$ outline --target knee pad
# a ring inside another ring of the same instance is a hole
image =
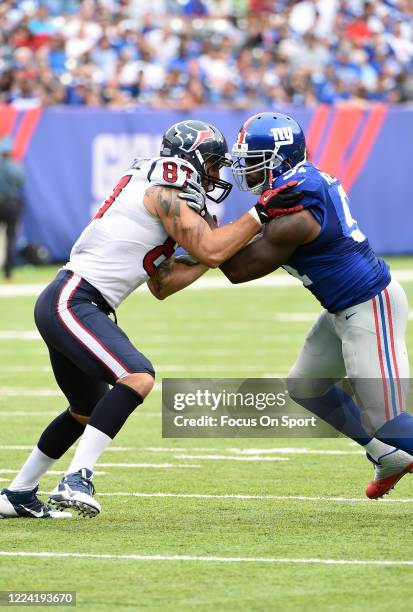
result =
[[[334,380],[330,379],[313,379],[300,377],[296,371],[292,370],[288,375],[286,383],[287,383],[287,388],[289,395],[292,399],[303,399],[316,398],[325,395],[334,384]]]

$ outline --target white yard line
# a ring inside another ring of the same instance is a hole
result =
[[[305,312],[275,313],[272,317],[275,320],[281,322],[285,322],[298,323],[305,322],[305,323],[314,321],[320,313],[320,311],[311,313]]]
[[[285,461],[289,461],[289,459],[285,457],[272,457],[250,456],[246,457],[242,456],[236,456],[214,455],[192,455],[183,454],[179,455],[175,455],[175,459],[207,460],[216,461],[221,461],[225,460],[230,461],[264,462]]]
[[[187,290],[205,290],[230,288],[234,290],[239,289],[262,287],[273,287],[300,286],[301,282],[295,278],[287,274],[275,275],[271,275],[246,283],[238,285],[232,285],[224,276],[202,277],[185,289]],[[0,297],[38,296],[47,284],[17,284],[7,285],[0,285]],[[413,270],[409,269],[403,270],[392,270],[393,277],[399,281],[406,282],[413,282]],[[146,284],[138,289],[139,292],[148,291]]]
[[[34,417],[34,418],[41,417],[54,417],[58,416],[59,412],[57,411],[52,412],[50,411],[21,411],[17,410],[15,411],[11,410],[3,411],[0,410],[0,418],[13,418],[13,417],[17,418]]]
[[[22,450],[26,451],[30,450],[30,452],[33,448],[33,445],[0,445],[0,450]],[[134,448],[130,447],[113,447],[109,446],[105,451],[106,452],[123,452],[136,450]],[[70,448],[69,451],[71,450]]]
[[[379,504],[398,503],[413,503],[413,498],[389,498],[377,500],[376,504],[375,502],[367,498],[354,498],[338,497],[316,496],[268,495],[228,494],[221,494],[177,493],[165,493],[161,492],[153,493],[129,492],[115,492],[111,493],[99,493],[97,497],[126,497],[149,498],[169,498],[186,499],[225,500],[278,501],[330,502],[347,503],[365,503],[372,504],[372,508]]]
[[[62,393],[59,389],[55,388],[41,388],[33,387],[35,388],[24,387],[0,386],[0,396],[7,397],[30,397],[34,396],[43,397],[63,397]]]
[[[51,365],[41,366],[17,365],[6,365],[1,368],[0,374],[13,372],[14,373],[30,373],[28,372],[44,373],[42,372],[52,373]]]
[[[165,562],[203,562],[226,563],[282,564],[309,564],[361,566],[413,566],[413,560],[394,560],[384,559],[380,560],[344,559],[297,558],[253,557],[233,557],[211,556],[175,555],[107,554],[55,552],[0,551],[0,556],[9,557],[62,558],[67,558],[113,560],[126,560],[144,562],[164,561]]]
[[[42,340],[41,336],[37,331],[33,330],[28,330],[24,331],[18,330],[0,330],[0,340],[18,340],[33,341],[33,340],[37,341]]]
[[[4,411],[0,410],[0,418],[27,417],[34,417],[57,416],[59,413],[59,409],[53,412],[49,411],[32,411],[10,410],[6,410]],[[137,411],[132,414],[132,416],[147,417],[154,418],[152,417],[161,418],[161,412],[156,412],[150,413]],[[0,396],[0,400],[2,399]]]
[[[30,397],[34,396],[43,397],[63,397],[63,393],[56,387],[30,387],[0,386],[0,396],[7,397]],[[152,394],[161,392],[162,388],[162,384],[156,382],[151,392]]]
[[[279,447],[280,448],[261,449],[219,448],[208,448],[204,447],[200,448],[182,448],[160,447],[149,447],[141,449],[137,448],[129,450],[146,451],[157,453],[171,453],[204,452],[225,452],[243,455],[256,455],[279,454],[291,454],[314,455],[364,455],[366,452],[359,450],[350,451],[344,450],[330,450],[299,448]]]
[[[230,448],[226,449],[199,447],[191,448],[143,447],[113,447],[109,446],[104,452],[131,452],[139,454],[143,452],[160,453],[171,453],[202,452],[214,453],[219,452],[235,453],[241,455],[249,455],[256,456],[272,454],[311,455],[322,455],[333,456],[352,455],[357,456],[366,454],[361,450],[329,450],[285,447],[266,449],[250,449]],[[21,450],[27,451],[32,450],[33,446],[27,445],[0,445],[0,450]],[[50,413],[41,412],[42,415]]]
[[[15,474],[19,473],[20,470],[8,469],[0,469],[0,474]],[[61,470],[48,470],[46,475],[58,475],[62,477],[65,471]],[[94,475],[106,475],[106,471],[94,471]]]
[[[177,364],[158,365],[158,371],[183,372],[222,372],[222,370],[233,372],[239,372],[239,370],[246,372],[260,372],[263,367],[251,365],[235,367],[208,365],[204,366],[200,365],[195,365],[189,366]],[[276,313],[271,317],[277,322],[300,323],[309,323],[314,322],[322,310],[315,312],[284,312]],[[0,330],[0,341],[9,341],[13,340],[24,341],[42,341],[41,337],[36,330]],[[7,371],[12,372],[43,371],[51,371],[50,366],[12,366],[3,366],[2,372]],[[155,344],[160,344],[167,343],[168,339],[174,339],[180,336],[180,332],[165,334],[154,334],[149,332],[148,337],[149,341]],[[224,354],[220,349],[204,353],[217,355],[230,354],[226,349]],[[265,342],[270,344],[275,341],[272,337],[267,338],[263,337],[259,339],[261,343]],[[211,332],[201,331],[197,331],[195,336],[209,336]],[[289,334],[277,334],[276,339],[291,337],[292,329]],[[225,336],[232,334],[238,334],[240,330],[226,330]],[[408,312],[408,319],[413,321],[413,309]],[[268,376],[277,377],[281,377],[286,374],[278,374],[272,373]],[[248,327],[249,329],[255,324],[251,323]]]
[[[160,464],[142,463],[100,463],[96,466],[107,468],[143,468],[166,469],[180,469],[197,468],[201,468],[201,465],[189,464],[176,464],[164,463]]]

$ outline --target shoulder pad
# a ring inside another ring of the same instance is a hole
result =
[[[319,191],[324,188],[324,183],[322,175],[319,169],[309,163],[307,163],[299,167],[283,174],[274,181],[274,188],[278,188],[284,184],[295,180],[299,182],[296,188],[301,191],[314,193]]]
[[[148,180],[151,184],[168,186],[173,187],[183,187],[187,180],[191,179],[197,181],[199,180],[197,172],[191,163],[176,157],[163,157],[154,159],[148,173]]]

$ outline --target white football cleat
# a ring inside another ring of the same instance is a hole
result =
[[[37,496],[38,486],[30,491],[12,491],[6,488],[0,492],[0,519],[5,518],[36,518],[47,519],[52,518],[56,519],[72,518],[71,512],[62,512],[52,508],[40,500]]]
[[[77,511],[82,516],[93,517],[100,513],[101,507],[98,501],[94,498],[95,490],[92,480],[93,475],[92,471],[86,468],[83,468],[76,473],[66,474],[50,495],[48,502],[54,506],[61,509],[70,507]]]

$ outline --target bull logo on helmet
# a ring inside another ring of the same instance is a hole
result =
[[[210,127],[206,125],[204,130],[198,130],[195,128],[184,123],[184,130],[180,127],[176,126],[176,135],[181,141],[180,148],[188,153],[197,149],[197,147],[206,141],[215,139],[215,133]]]

